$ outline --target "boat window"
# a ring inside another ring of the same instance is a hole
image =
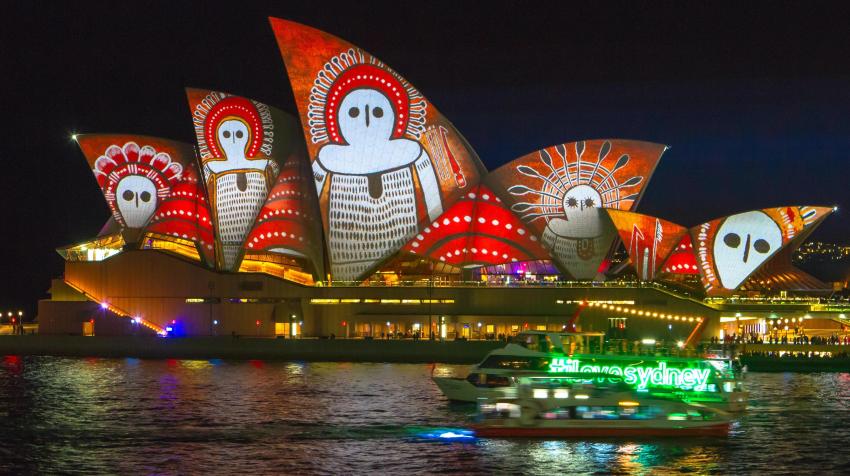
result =
[[[545,358],[531,357],[524,357],[501,355],[493,355],[486,358],[480,365],[481,368],[496,369],[529,370],[548,370],[549,363],[549,359]]]
[[[512,386],[509,376],[479,373],[473,373],[468,376],[466,380],[476,387],[494,388],[495,387],[503,387]]]
[[[511,343],[519,345],[532,351],[541,352],[549,352],[553,350],[553,345],[548,335],[544,334],[520,334],[511,339]]]

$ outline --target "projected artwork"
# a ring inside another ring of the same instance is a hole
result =
[[[272,26],[286,66],[301,116],[327,239],[332,277],[336,280],[360,280],[441,215],[462,195],[478,182],[482,168],[475,154],[456,130],[411,84],[375,57],[344,41],[328,34],[296,23],[272,19]]]
[[[207,266],[213,267],[215,262],[215,252],[213,230],[210,207],[195,163],[190,163],[185,168],[181,179],[174,187],[171,194],[165,198],[154,214],[150,223],[144,230],[148,233],[190,241],[194,243],[199,255]],[[192,154],[191,146],[186,145],[186,154]]]
[[[279,122],[287,120],[285,114],[259,102],[217,91],[186,89],[192,115],[201,163],[213,214],[213,220],[218,239],[217,259],[219,268],[232,271],[238,268],[245,239],[278,175],[281,138],[291,138],[288,133],[281,134]]]
[[[664,273],[679,274],[685,274],[690,275],[699,274],[699,269],[697,264],[692,241],[689,234],[685,234],[669,255],[664,263],[662,270]]]
[[[252,253],[261,252],[280,254],[309,262],[314,276],[320,279],[324,277],[321,226],[312,178],[307,160],[302,155],[293,155],[283,163],[280,173],[245,242],[245,250]]]
[[[737,289],[748,277],[804,230],[830,213],[832,209],[825,207],[790,206],[750,211],[714,220],[691,229],[692,238],[697,245],[696,257],[706,291],[709,295],[720,294]]]
[[[646,215],[614,209],[606,209],[628,253],[632,264],[639,280],[648,281],[654,280],[663,262],[687,232],[687,228],[665,220]]]
[[[540,236],[543,244],[552,254],[560,266],[572,277],[578,279],[594,279],[616,236],[616,231],[602,208],[629,210],[636,204],[666,146],[644,142],[621,140],[593,140],[553,146],[519,158],[491,173],[487,182],[494,190],[499,191],[512,210]]]
[[[537,237],[527,231],[526,227],[502,202],[489,188],[480,184],[460,199],[439,218],[427,226],[404,247],[405,251],[456,266],[467,267],[498,264],[549,258],[549,254],[539,245]]]
[[[148,223],[158,205],[170,194],[174,184],[180,180],[184,165],[172,159],[178,146],[173,142],[151,137],[118,135],[80,135],[75,138],[90,164],[115,221],[123,228],[140,229]]]

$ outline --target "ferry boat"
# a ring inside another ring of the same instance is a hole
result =
[[[599,339],[598,349],[602,348],[603,333],[556,333],[541,331],[526,331],[517,335],[503,348],[492,351],[464,377],[431,376],[434,382],[449,400],[463,402],[475,402],[482,398],[515,398],[519,378],[526,375],[570,372],[611,374],[621,376],[626,384],[632,385],[639,391],[650,390],[664,392],[688,402],[703,404],[726,411],[745,411],[748,395],[743,386],[743,376],[730,359],[718,358],[695,358],[649,355],[615,355],[582,352],[590,347],[590,339]]]
[[[523,437],[546,438],[596,437],[724,436],[729,432],[731,419],[728,413],[673,398],[638,392],[623,382],[622,377],[606,374],[566,373],[555,376],[521,377],[516,398],[501,398],[480,401],[473,429],[477,437]]]

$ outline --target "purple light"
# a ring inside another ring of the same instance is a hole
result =
[[[109,305],[107,304],[109,303],[104,302],[100,303],[100,307],[105,310],[108,309]]]
[[[167,326],[166,328],[166,332],[172,332],[173,330],[174,329],[170,326]]]

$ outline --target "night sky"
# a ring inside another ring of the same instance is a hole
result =
[[[294,101],[267,16],[275,16],[301,22],[335,34],[376,55],[407,78],[463,133],[490,169],[544,146],[581,139],[626,137],[671,145],[653,177],[637,210],[691,226],[716,217],[750,209],[795,204],[850,206],[850,41],[847,36],[847,12],[830,3],[631,2],[627,4],[508,2],[302,2],[124,2],[116,6],[86,2],[16,2],[5,5],[0,24],[0,70],[3,74],[2,193],[2,285],[0,310],[23,308],[32,316],[37,299],[45,297],[51,278],[62,274],[62,261],[54,248],[93,237],[110,214],[84,158],[70,138],[71,133],[139,133],[193,142],[194,136],[183,87],[190,86],[220,90],[253,98],[294,113]],[[850,243],[848,213],[832,215],[811,238]]]

